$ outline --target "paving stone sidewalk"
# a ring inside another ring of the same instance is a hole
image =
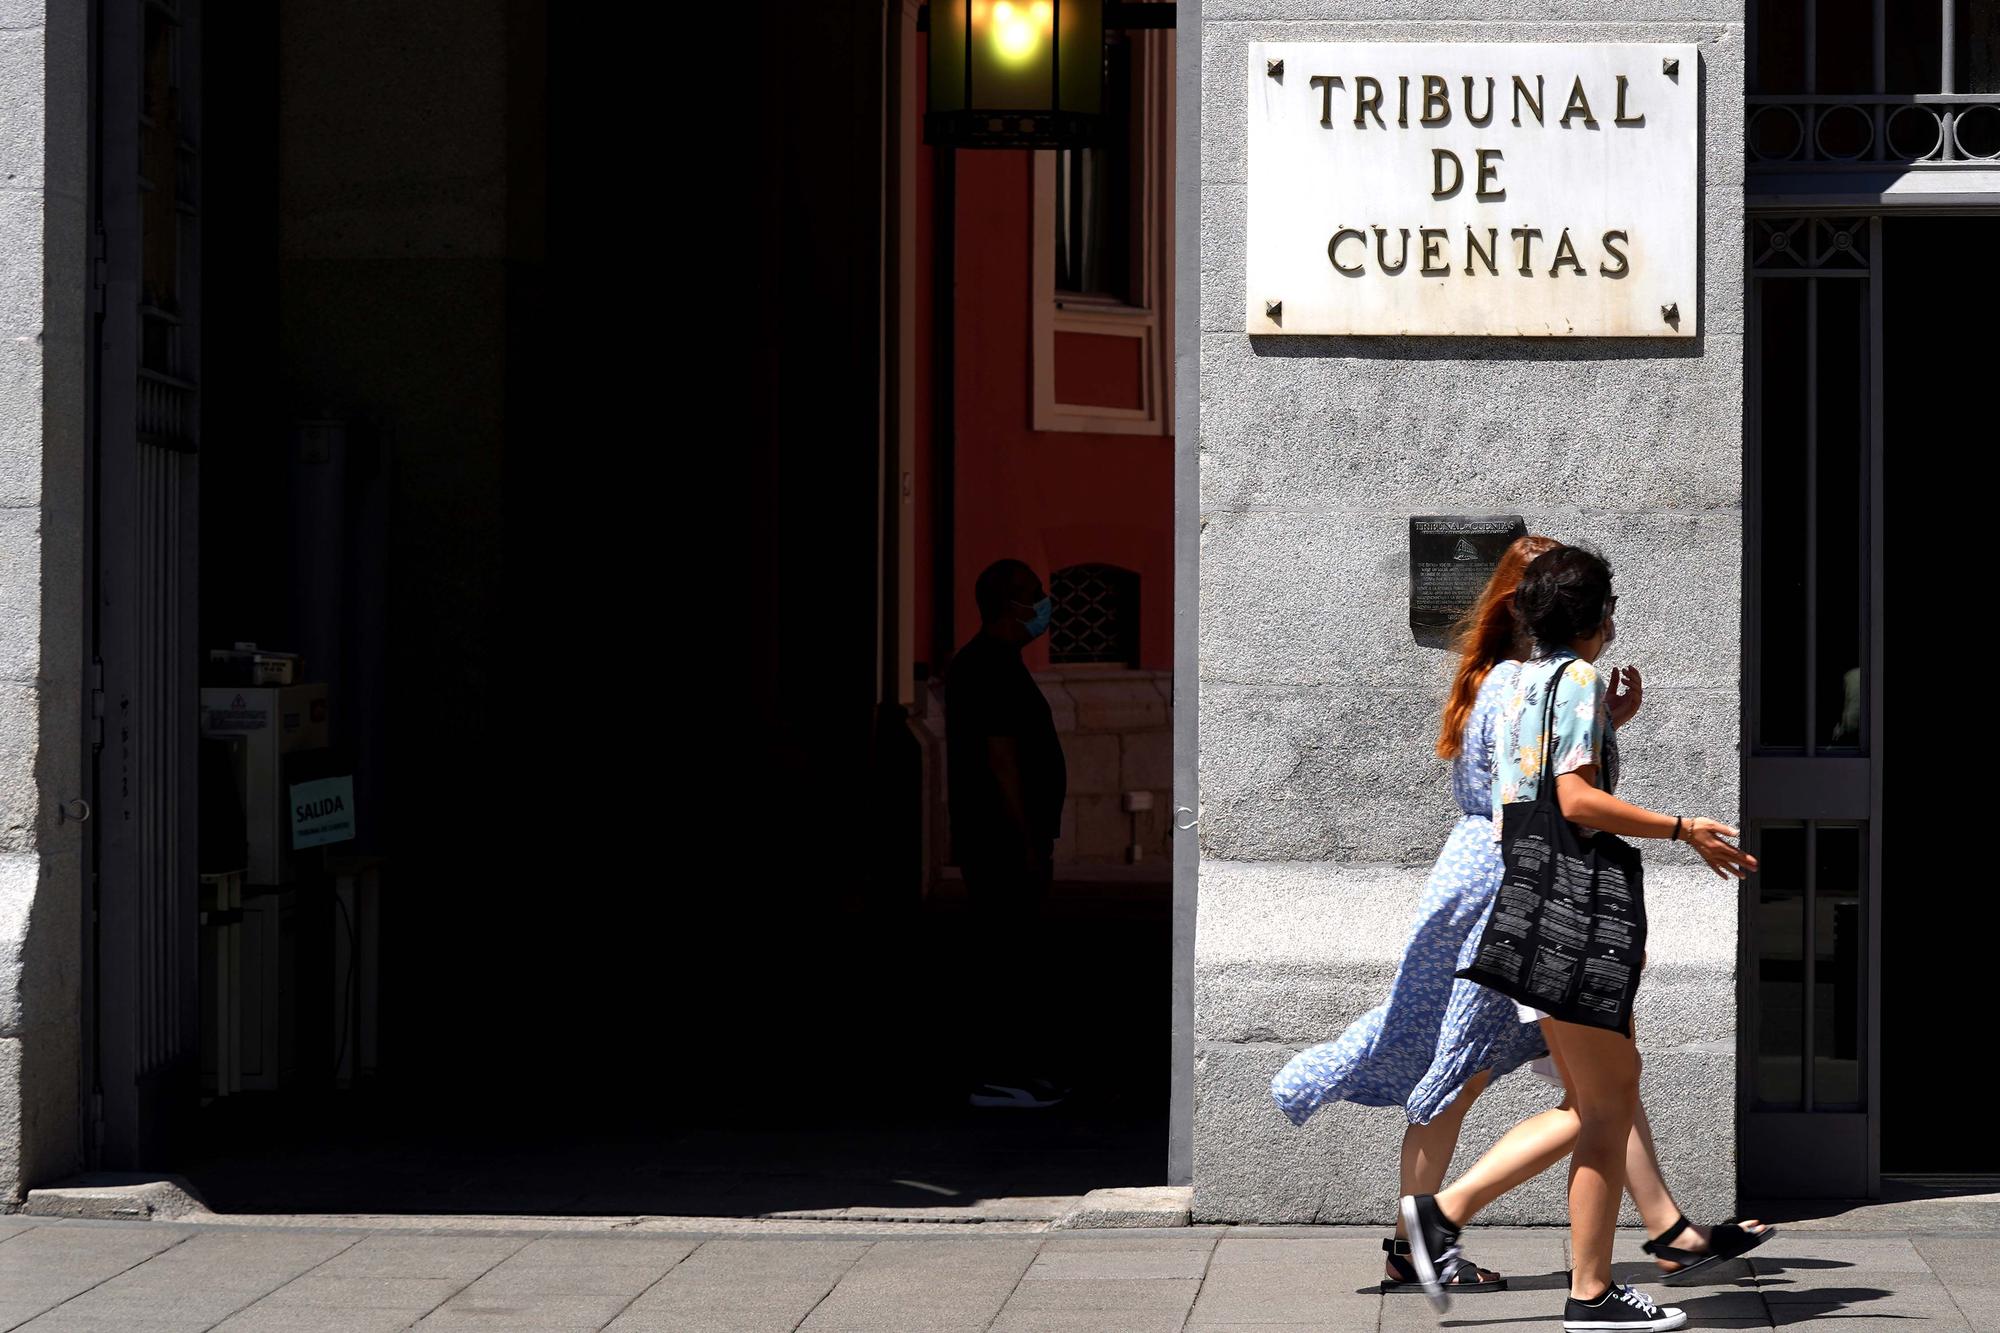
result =
[[[1462,1298],[1441,1322],[1420,1296],[1382,1296],[1369,1289],[1381,1258],[1376,1234],[1352,1229],[1192,1228],[1168,1231],[1090,1233],[855,1235],[612,1234],[565,1231],[464,1232],[82,1222],[0,1216],[0,1329],[58,1333],[382,1333],[405,1329],[649,1333],[1355,1333],[1377,1330],[1558,1329],[1566,1261],[1564,1232],[1488,1229],[1470,1247],[1478,1262],[1510,1273],[1511,1291]],[[1670,1293],[1698,1328],[1767,1328],[1822,1323],[1843,1333],[2000,1333],[2000,1234],[1865,1235],[1786,1233],[1709,1284]],[[1621,1241],[1619,1276],[1647,1280],[1635,1235]]]

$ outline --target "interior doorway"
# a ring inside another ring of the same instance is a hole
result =
[[[598,162],[605,138],[654,118],[655,52],[694,40],[683,26],[604,52],[600,33],[549,27],[541,0],[439,0],[361,24],[305,6],[202,19],[197,0],[98,0],[99,38],[129,78],[94,104],[105,168],[142,161],[135,137],[180,157],[164,211],[123,177],[104,347],[100,362],[101,565],[118,578],[119,634],[101,633],[108,736],[97,756],[100,937],[92,939],[87,1083],[103,1122],[90,1167],[179,1171],[220,1206],[252,1211],[705,1212],[968,1206],[997,1192],[1061,1195],[1164,1178],[1171,975],[1163,779],[1168,696],[1152,643],[1170,622],[1170,536],[1169,435],[1078,440],[1035,425],[1030,337],[1055,395],[1093,382],[1055,352],[1158,340],[1165,314],[1096,302],[1087,313],[1115,334],[1030,327],[1030,235],[1057,235],[1026,153],[964,171],[966,234],[1018,240],[1014,265],[966,253],[961,327],[1001,352],[964,358],[957,496],[934,511],[928,461],[904,469],[929,339],[884,319],[928,307],[884,272],[927,273],[930,252],[883,236],[919,209],[919,106],[901,101],[908,152],[892,190],[882,121],[857,113],[806,130],[775,100],[710,136],[715,162],[673,162],[727,233],[697,266],[602,196],[657,184],[638,161],[570,193],[569,226],[550,231],[549,170]],[[1064,989],[1049,1054],[1091,1084],[1053,1114],[998,1123],[967,1106],[957,1025],[964,995],[1008,981],[972,972],[964,894],[917,888],[944,868],[911,751],[943,663],[915,642],[962,643],[976,562],[1015,549],[1025,528],[1066,601],[1061,682],[1093,765],[1071,815],[1097,862],[1071,868],[1044,942]],[[920,82],[915,8],[850,3],[749,21],[775,69],[885,115],[885,86]],[[345,779],[349,836],[296,839],[300,791]],[[594,60],[551,123],[546,54],[565,42]],[[1133,491],[1145,470],[1145,532],[1078,495]],[[916,577],[939,519],[958,528],[942,588]],[[1148,380],[1145,410],[1084,402],[1154,426],[1169,395]],[[142,292],[137,276],[166,256],[179,285]],[[186,401],[181,435],[134,414]],[[747,41],[734,15],[709,46]]]

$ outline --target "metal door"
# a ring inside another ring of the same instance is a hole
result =
[[[92,355],[92,700],[100,726],[95,746],[89,959],[91,1020],[86,1036],[92,1163],[112,1169],[159,1165],[176,1116],[194,1107],[199,1075],[195,797],[198,711],[196,621],[199,405],[199,145],[198,0],[100,0],[93,6],[93,225],[95,321]]]
[[[1744,1190],[1762,1197],[1871,1194],[1877,1177],[1874,977],[1879,976],[1883,643],[1879,632],[1882,532],[1880,219],[1865,217],[1759,218],[1751,219],[1747,501],[1750,515],[1744,804],[1750,839],[1765,867],[1743,889],[1739,1072]]]
[[[1744,822],[1765,869],[1745,883],[1741,905],[1739,1076],[1741,1192],[1758,1197],[1877,1196],[1881,1186],[1884,713],[1884,418],[1901,410],[1884,397],[1885,284],[1917,257],[1884,255],[1886,218],[2000,211],[2000,77],[1989,46],[1972,47],[1962,0],[1890,8],[1889,0],[1751,0],[1745,133],[1749,284],[1747,312]]]

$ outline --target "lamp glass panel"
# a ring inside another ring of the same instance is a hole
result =
[[[1052,109],[1054,89],[1054,41],[1056,0],[971,0],[972,86],[968,97],[975,109],[1002,111],[1042,111]]]
[[[1061,110],[1092,115],[1100,111],[1103,85],[1104,43],[1101,0],[1062,0],[1058,14]]]
[[[965,47],[968,11],[973,0],[933,0],[930,8],[929,45],[929,81],[927,110],[940,112],[963,110],[966,105],[965,74]]]

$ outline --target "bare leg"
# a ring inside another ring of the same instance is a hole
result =
[[[1458,1180],[1446,1189],[1435,1191],[1440,1208],[1455,1225],[1464,1226],[1492,1202],[1572,1153],[1581,1123],[1567,1095],[1559,1107],[1532,1116],[1510,1129]],[[1625,1186],[1642,1217],[1649,1236],[1659,1236],[1682,1215],[1660,1170],[1643,1105],[1637,1107],[1627,1144]],[[1705,1253],[1708,1243],[1708,1227],[1692,1225],[1668,1241],[1683,1249]],[[1551,1053],[1567,1088],[1571,1077],[1558,1050]],[[1419,1193],[1406,1170],[1404,1192]],[[1670,1273],[1680,1265],[1661,1260],[1662,1270]],[[1754,1232],[1762,1224],[1747,1220],[1740,1225]]]
[[[1636,1110],[1626,1152],[1626,1189],[1642,1219],[1648,1237],[1657,1236],[1672,1225],[1681,1214],[1660,1172],[1647,1117],[1641,1104]]]
[[[1473,1103],[1488,1085],[1491,1071],[1481,1071],[1466,1083],[1456,1098],[1426,1125],[1407,1125],[1401,1149],[1401,1194],[1436,1194],[1442,1185],[1455,1152],[1465,1116]],[[1396,1231],[1397,1238],[1404,1238],[1404,1227],[1399,1214]]]
[[[1440,1208],[1454,1225],[1465,1226],[1488,1204],[1552,1166],[1572,1151],[1577,1139],[1579,1123],[1577,1113],[1566,1104],[1534,1115],[1514,1126],[1458,1180],[1437,1195]]]
[[[1572,1249],[1571,1296],[1590,1302],[1600,1298],[1611,1284],[1611,1258],[1618,1208],[1624,1185],[1626,1151],[1637,1111],[1639,1064],[1634,1041],[1624,1034],[1546,1018],[1541,1023],[1552,1051],[1558,1052],[1580,1122],[1569,1178]]]
[[[1636,1111],[1626,1153],[1626,1190],[1640,1214],[1648,1237],[1662,1237],[1683,1215],[1673,1198],[1660,1170],[1646,1112],[1641,1104]],[[1709,1247],[1709,1227],[1691,1224],[1672,1235],[1664,1235],[1665,1240],[1677,1248],[1705,1254]],[[1669,1260],[1656,1260],[1664,1274],[1676,1271],[1681,1265]],[[1738,1223],[1747,1231],[1760,1231],[1763,1225],[1753,1218]]]

